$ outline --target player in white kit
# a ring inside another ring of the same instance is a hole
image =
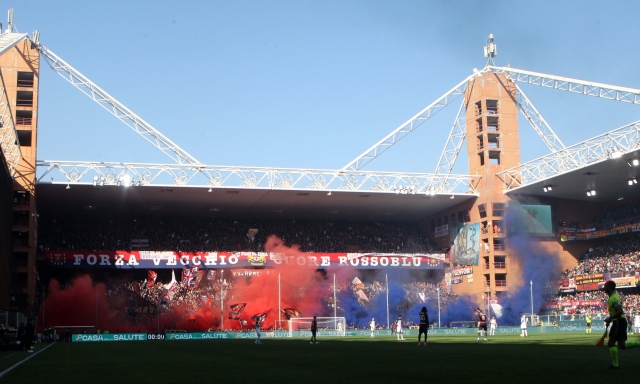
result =
[[[375,334],[375,326],[376,328],[375,320],[373,317],[369,324],[370,326],[371,333],[370,337],[373,338],[374,338]]]
[[[636,314],[634,317],[634,333],[640,333],[640,314]]]
[[[520,312],[521,328],[521,337],[528,337],[527,326],[527,320],[526,316],[521,313]]]
[[[490,321],[490,335],[495,335],[495,331],[497,327],[497,322],[495,318],[496,317],[492,317],[492,318]]]
[[[400,314],[395,322],[396,332],[398,341],[399,340],[404,340],[403,332],[402,327],[402,317]]]

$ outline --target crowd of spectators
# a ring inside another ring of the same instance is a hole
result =
[[[149,286],[146,280],[128,280],[126,276],[110,278],[105,284],[107,288],[107,299],[111,308],[115,311],[114,316],[133,326],[153,325],[157,320],[158,312],[178,314],[177,318],[187,319],[203,308],[218,309],[222,292],[225,303],[233,303],[239,292],[236,288],[234,278],[222,281],[218,279],[208,280],[204,278],[194,289],[187,289],[178,279],[169,287],[169,282],[156,282]],[[437,306],[438,295],[437,288],[440,287],[440,304],[443,312],[449,304],[458,300],[457,296],[440,284],[429,282],[416,281],[402,284],[404,295],[400,302],[391,303],[401,311],[406,311],[418,303],[428,303],[433,307]],[[355,298],[362,310],[372,310],[376,304],[376,295],[386,294],[386,285],[378,280],[359,287],[349,282],[341,283],[336,286],[338,300],[337,311],[339,316],[344,315],[346,309],[345,304],[353,305],[353,300],[344,300],[340,298],[350,297]],[[322,299],[328,312],[332,313],[333,295],[333,287],[331,282],[327,281],[330,294]],[[368,300],[364,300],[356,293],[360,289],[367,293]],[[171,300],[164,298],[170,290]],[[351,324],[351,328],[357,328],[356,324]],[[377,300],[378,304],[386,300]],[[266,330],[273,325],[266,325]],[[378,325],[383,326],[381,321]],[[298,293],[304,295],[302,291]]]
[[[554,311],[558,314],[570,315],[591,313],[592,314],[608,314],[607,303],[608,297],[604,291],[591,291],[587,292],[580,292],[568,295],[558,295],[553,298],[551,303],[556,303],[555,308],[558,308]],[[617,290],[618,295],[622,298],[625,313],[631,313],[636,314],[640,313],[640,294],[634,293],[627,293],[623,290]],[[582,305],[581,302],[598,300],[598,304]]]
[[[386,222],[272,220],[243,220],[200,218],[153,218],[147,217],[132,219],[118,218],[69,216],[51,217],[43,215],[39,220],[39,249],[45,250],[111,251],[122,250],[135,250],[141,243],[145,246],[144,250],[193,252],[200,251],[262,251],[266,240],[272,234],[282,239],[287,246],[298,245],[303,252],[345,252],[349,251],[397,253],[443,253],[426,235],[426,229],[416,223]],[[250,228],[258,231],[252,238],[249,233]],[[137,244],[132,244],[132,240],[138,240]]]
[[[640,233],[634,233],[623,237],[618,236],[598,246],[591,248],[580,261],[573,266],[562,272],[562,278],[572,278],[578,276],[583,276],[602,273],[609,273],[611,277],[618,277],[631,276],[640,271]]]
[[[604,274],[604,278],[609,279],[624,277],[631,277],[640,275],[640,232],[626,235],[613,237],[606,240],[599,245],[589,249],[584,258],[571,267],[562,272],[562,278],[567,279],[576,283],[575,278],[580,277],[592,276]],[[602,290],[593,290],[559,294],[549,300],[556,307],[560,314],[570,315],[590,313],[595,314],[604,314],[607,310],[606,305],[608,297]],[[636,287],[616,289],[623,301],[625,311],[631,313],[640,313],[640,296]],[[624,212],[633,212],[633,206],[627,206]],[[599,302],[594,305],[593,301]]]
[[[594,223],[589,227],[604,228],[614,227],[618,225],[623,225],[634,222],[640,221],[640,201],[633,201],[610,208],[606,212],[601,218]]]

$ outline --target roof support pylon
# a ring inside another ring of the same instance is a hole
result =
[[[179,164],[201,164],[200,162],[152,126],[98,86],[43,45],[39,45],[32,39],[32,43],[37,45],[39,52],[45,59],[51,68],[62,77],[84,93],[97,103],[115,116],[152,144]]]

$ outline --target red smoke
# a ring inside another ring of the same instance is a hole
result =
[[[248,278],[240,277],[235,279],[233,288],[227,292],[224,302],[224,329],[241,329],[240,321],[228,319],[230,304],[248,303],[240,318],[247,321],[248,326],[252,326],[251,316],[270,310],[262,328],[272,328],[278,319],[286,320],[285,315],[279,315],[278,288],[278,275],[281,279],[281,297],[280,308],[295,308],[305,317],[325,315],[323,307],[323,298],[329,295],[334,271],[327,270],[327,281],[315,265],[299,265],[296,258],[305,254],[296,246],[287,248],[281,239],[272,235],[267,239],[263,251],[282,256],[281,264],[269,262],[273,267],[269,269],[263,269],[261,275]],[[96,323],[99,330],[107,329],[111,332],[156,332],[158,328],[158,315],[149,315],[146,323],[129,324],[126,314],[126,294],[119,298],[117,292],[110,292],[107,298],[107,287],[101,283],[94,285],[90,276],[83,275],[74,279],[68,287],[61,288],[57,280],[51,280],[47,297],[40,311],[40,319],[44,319],[44,326],[92,326]],[[196,311],[186,306],[174,301],[170,312],[161,313],[158,329],[177,329],[191,331],[202,331],[211,328],[219,329],[221,319],[220,304],[217,300],[210,297],[202,301]],[[341,281],[352,277],[354,271],[350,268],[340,268],[335,271]],[[226,281],[233,279],[229,273]],[[37,325],[41,329],[43,320]],[[200,284],[209,284],[205,280]]]

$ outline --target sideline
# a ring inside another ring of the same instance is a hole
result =
[[[0,372],[0,378],[2,377],[13,369],[44,351],[50,347],[56,344],[56,341],[37,352],[33,354],[19,362],[10,367],[2,372]]]

